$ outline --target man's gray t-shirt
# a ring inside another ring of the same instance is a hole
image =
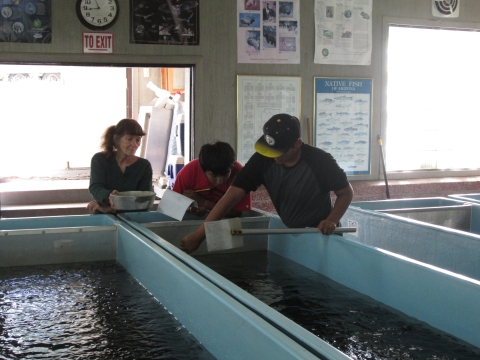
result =
[[[237,175],[232,185],[243,189],[248,192],[255,191],[262,183],[268,192],[278,214],[284,223],[289,227],[315,227],[328,216],[332,208],[330,192],[340,190],[349,186],[346,174],[338,165],[334,158],[328,153],[319,149],[302,143],[300,160],[292,167],[285,167],[276,163],[274,159],[265,157],[256,152]]]

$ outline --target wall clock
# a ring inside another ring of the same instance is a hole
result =
[[[118,18],[119,12],[118,0],[77,0],[76,7],[77,16],[82,24],[86,27],[93,30],[104,30],[110,28]]]

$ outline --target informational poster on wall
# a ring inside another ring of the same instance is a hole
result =
[[[287,113],[300,119],[301,107],[301,77],[252,76],[237,76],[237,160],[244,165],[254,153],[254,144],[263,134],[263,125],[272,116],[279,113]]]
[[[325,64],[352,65],[371,65],[372,39],[372,0],[315,0],[315,48],[314,63]]]
[[[51,27],[51,0],[3,0],[0,6],[0,42],[38,43],[51,43],[52,30]]]
[[[293,64],[300,64],[300,0],[281,1],[251,0],[237,0],[237,43],[238,63]]]
[[[199,45],[199,0],[175,0],[177,1],[165,0],[148,1],[140,0],[130,0],[130,6],[131,26],[130,33],[131,43],[161,44],[166,45]]]
[[[314,106],[315,116],[315,131],[314,142],[315,146],[329,152],[348,175],[355,175],[370,174],[370,142],[372,98],[372,79],[319,78],[314,78],[315,86]]]

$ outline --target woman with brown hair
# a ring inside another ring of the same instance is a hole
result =
[[[145,134],[141,126],[136,120],[130,119],[123,119],[117,125],[113,125],[107,128],[102,137],[101,147],[103,151],[95,154],[92,158],[91,163],[91,167],[89,191],[94,199],[87,205],[87,209],[92,213],[116,213],[110,195],[120,192],[127,191],[152,191],[152,168],[150,162],[146,159],[138,157],[135,154],[141,143],[141,139]]]

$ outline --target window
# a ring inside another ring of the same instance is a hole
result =
[[[478,108],[479,100],[478,85],[480,81],[480,72],[477,67],[480,62],[480,49],[476,44],[480,43],[480,32],[473,30],[447,29],[389,25],[387,60],[387,78],[386,133],[385,148],[387,172],[448,170],[455,171],[480,169],[480,118]]]
[[[135,118],[145,127],[145,116],[141,119],[139,113],[155,103],[156,94],[146,84],[151,82],[160,88],[165,82],[162,78],[163,68],[136,68],[114,67],[30,65],[0,65],[0,97],[2,106],[0,118],[0,131],[4,152],[0,159],[0,177],[48,177],[89,175],[90,160],[93,154],[99,151],[101,136],[106,128],[127,117]],[[185,68],[179,68],[174,71],[167,69],[170,76],[169,81],[177,87],[175,91],[185,92]]]

